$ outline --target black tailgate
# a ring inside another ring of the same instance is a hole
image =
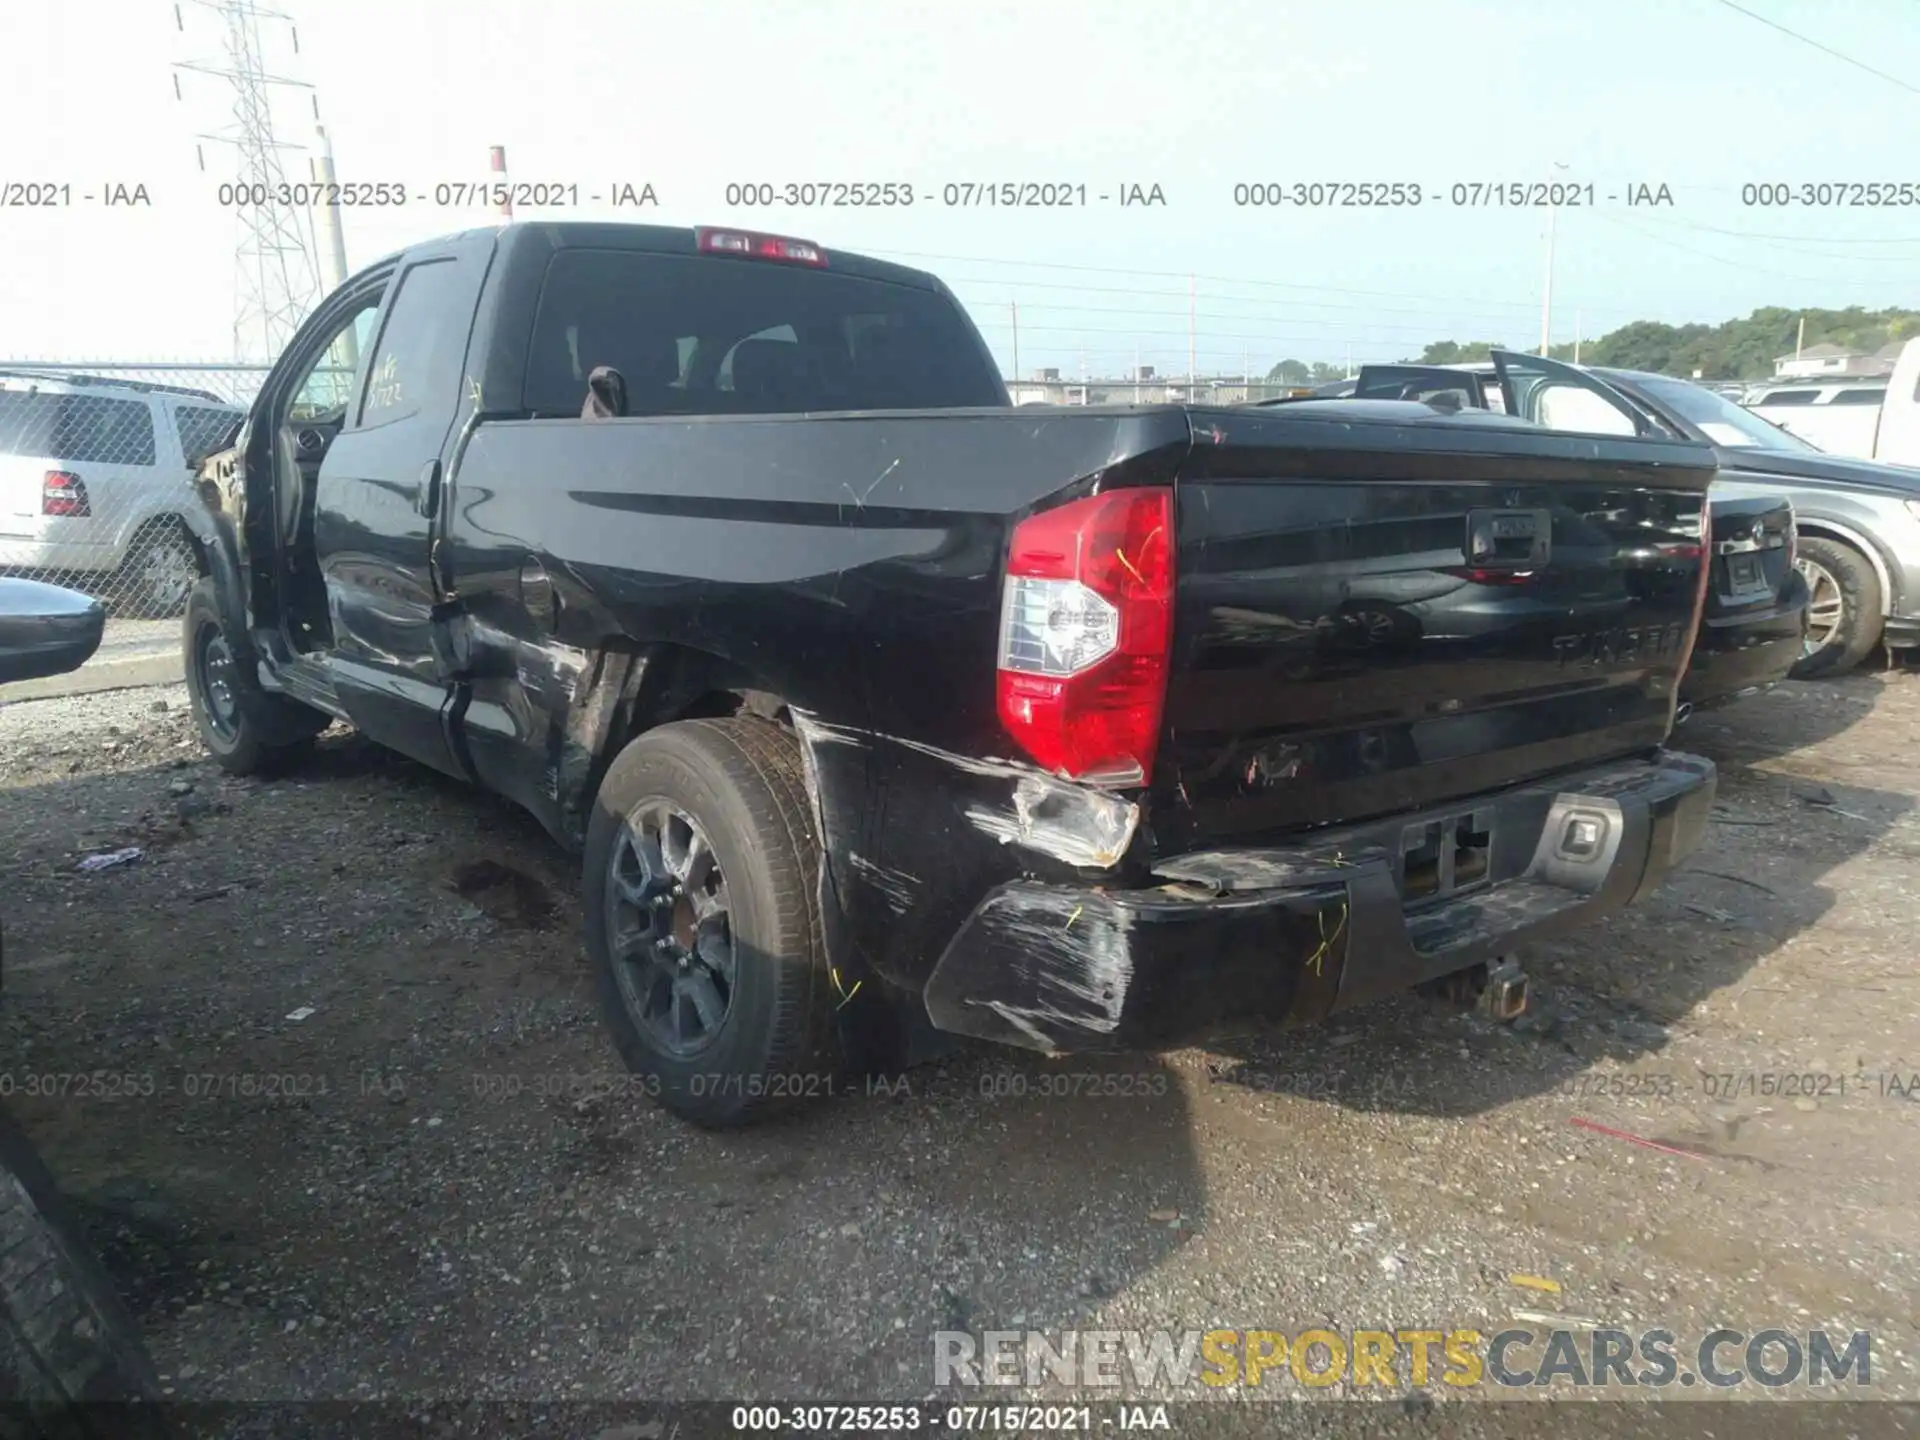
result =
[[[1179,474],[1176,645],[1153,824],[1160,851],[1420,808],[1659,745],[1672,727],[1675,688],[1694,636],[1701,601],[1703,500],[1715,470],[1710,449],[1685,443],[1551,433],[1505,417],[1471,413],[1450,417],[1414,404],[1339,401],[1193,414],[1197,445]]]

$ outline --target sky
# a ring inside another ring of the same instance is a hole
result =
[[[1112,375],[1141,362],[1170,374],[1264,372],[1282,357],[1335,362],[1403,358],[1442,338],[1538,346],[1552,229],[1552,340],[1592,337],[1634,319],[1717,322],[1762,307],[1920,306],[1920,206],[1759,205],[1752,187],[1888,181],[1920,191],[1920,5],[1908,0],[1450,0],[1193,0],[1179,6],[1136,0],[979,0],[927,8],[885,0],[620,0],[590,7],[533,0],[261,0],[291,18],[258,22],[268,69],[312,86],[275,91],[275,129],[286,144],[311,147],[316,102],[343,182],[392,185],[407,203],[345,212],[352,268],[421,239],[495,221],[488,204],[435,203],[437,187],[488,181],[488,147],[505,145],[511,179],[576,192],[578,203],[517,216],[748,225],[930,268],[958,293],[1011,375],[1017,319],[1019,369]],[[195,139],[230,123],[231,87],[174,63],[221,59],[223,21],[196,2],[6,0],[0,26],[0,186],[67,184],[72,203],[54,208],[0,205],[0,358],[119,361],[234,359],[236,217],[217,189],[238,177],[230,148]],[[729,205],[729,184],[903,183],[916,198],[904,209]],[[1237,185],[1419,184],[1422,204],[1366,208],[1236,204]],[[1085,205],[1005,208],[945,202],[949,191],[1009,181],[1086,187]],[[1579,185],[1582,203],[1557,210],[1453,202],[1457,193],[1552,180]],[[652,186],[658,207],[616,209],[605,202],[617,185]],[[104,205],[111,185],[145,186],[149,205]],[[308,179],[308,155],[286,151],[288,179]],[[1120,206],[1130,185],[1165,204]],[[1672,204],[1629,205],[1642,184]]]

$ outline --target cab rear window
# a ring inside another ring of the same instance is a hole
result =
[[[537,309],[523,407],[536,415],[578,416],[587,397],[587,376],[599,365],[615,368],[626,382],[627,415],[769,414],[853,410],[998,406],[1006,402],[1000,380],[966,318],[939,292],[834,272],[754,261],[570,248],[553,257]]]

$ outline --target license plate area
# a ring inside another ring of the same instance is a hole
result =
[[[1756,554],[1737,554],[1724,557],[1727,568],[1727,588],[1729,594],[1743,597],[1767,590],[1768,584],[1760,556]]]
[[[1403,828],[1396,879],[1404,907],[1411,908],[1432,904],[1489,885],[1492,872],[1493,810],[1478,810],[1416,822]]]

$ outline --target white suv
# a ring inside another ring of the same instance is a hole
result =
[[[208,392],[82,375],[46,374],[0,369],[0,570],[28,571],[94,595],[120,611],[156,619],[179,615],[199,571],[191,536],[180,516],[192,497],[192,477],[201,459],[219,448],[246,412]]]

